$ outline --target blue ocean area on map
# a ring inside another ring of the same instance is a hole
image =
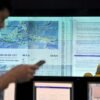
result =
[[[9,48],[22,49],[26,48],[24,49],[57,49],[58,47],[58,21],[8,21],[7,26],[5,28],[0,30],[0,48]]]

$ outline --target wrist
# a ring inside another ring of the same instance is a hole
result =
[[[6,80],[7,78],[8,83],[12,83],[15,82],[15,78],[12,72],[7,72],[4,76]]]
[[[9,84],[13,82],[10,76],[10,74],[9,76],[7,72],[6,74],[5,74],[1,76],[0,77],[0,91],[1,91],[8,87]]]

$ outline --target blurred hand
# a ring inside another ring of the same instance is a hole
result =
[[[25,82],[30,80],[34,77],[33,76],[38,68],[40,67],[36,65],[31,66],[33,65],[19,65],[17,66],[16,67],[12,69],[7,73],[9,77],[11,80],[11,82],[19,82],[17,83],[21,82]]]
[[[32,79],[36,71],[41,65],[45,63],[45,61],[40,61],[35,64],[33,65],[28,65],[24,64],[26,65],[22,64],[24,65],[19,65],[12,69],[6,73],[4,75],[0,76],[0,91],[1,91],[8,87],[9,84],[14,82],[17,83],[21,83],[26,82]]]
[[[7,73],[9,77],[11,80],[11,82],[18,82],[19,83],[26,82],[32,79],[37,69],[44,63],[46,62],[44,61],[41,62],[41,61],[33,65],[25,65],[27,64],[23,65],[19,65],[12,69]]]

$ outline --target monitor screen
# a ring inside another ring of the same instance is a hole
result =
[[[89,86],[88,90],[89,88],[88,100],[100,100],[100,83],[89,83],[89,84],[88,88]]]
[[[87,72],[91,72],[94,76],[96,69],[97,65],[99,64],[100,58],[100,29],[100,17],[75,17],[71,16],[67,17],[45,17],[41,16],[43,17],[9,17],[5,22],[5,28],[1,29],[0,32],[0,72],[1,74],[6,72],[6,71],[19,64],[31,64],[35,63],[40,60],[44,60],[47,62],[37,71],[36,76],[82,76]]]
[[[32,100],[73,100],[73,84],[69,82],[70,83],[66,82],[62,83],[63,82],[59,83],[61,82],[35,82],[34,85],[33,89],[34,87],[35,89],[33,93],[33,97],[34,99]]]
[[[15,100],[15,84],[13,83],[11,84],[6,88],[8,89],[6,89],[2,92],[0,92],[0,100]]]

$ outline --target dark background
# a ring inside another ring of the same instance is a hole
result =
[[[100,5],[99,0],[12,0],[13,5],[15,9],[66,9],[71,8],[69,9],[80,8],[100,8]]]
[[[32,15],[36,16],[40,15],[38,16],[45,16],[43,15],[48,16],[72,16],[70,15],[75,16],[80,16],[78,15],[83,16],[83,15],[85,16],[89,15],[91,16],[95,16],[100,15],[100,1],[98,0],[12,0],[13,11],[13,15],[24,16],[28,16],[26,15],[32,16]],[[8,1],[10,0],[6,0]]]

